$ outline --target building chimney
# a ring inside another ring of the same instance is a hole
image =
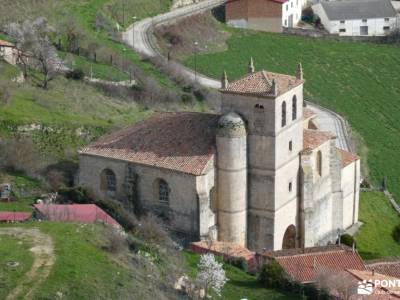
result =
[[[254,73],[255,71],[254,62],[252,57],[251,56],[250,61],[248,67],[248,72],[250,73]]]
[[[296,77],[298,80],[302,80],[304,79],[303,74],[303,70],[302,65],[300,62],[298,65],[297,74],[296,72]]]
[[[356,249],[355,244],[355,243],[353,240],[352,249],[353,253],[355,253],[355,247]]]
[[[272,82],[271,90],[273,95],[276,96],[278,95],[278,87],[275,79],[273,79]]]
[[[228,88],[229,84],[229,83],[226,71],[224,71],[221,79],[221,85],[222,89],[224,89]]]
[[[375,270],[373,268],[372,270],[372,276],[376,275],[375,274]]]

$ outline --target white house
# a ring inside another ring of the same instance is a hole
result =
[[[0,58],[2,58],[7,62],[13,65],[14,65],[17,63],[18,57],[18,51],[15,46],[15,45],[6,41],[2,40],[0,40]]]
[[[398,27],[397,13],[390,0],[346,0],[344,1],[326,1],[313,5],[314,13],[320,17],[322,23],[327,31],[332,34],[338,34],[342,36],[382,36],[387,34],[393,29]]]

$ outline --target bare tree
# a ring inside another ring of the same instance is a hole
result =
[[[65,35],[66,43],[66,48],[68,52],[74,53],[78,53],[79,49],[81,46],[82,41],[86,38],[85,35],[80,28],[76,21],[74,17],[70,16],[69,16],[59,24],[59,29],[57,30]]]
[[[21,24],[17,23],[12,23],[7,26],[6,31],[16,42],[17,48],[21,52],[20,59],[27,58],[29,59],[29,64],[31,64],[42,73],[43,77],[42,82],[42,87],[46,89],[48,87],[48,83],[57,75],[63,65],[57,54],[57,51],[50,41],[49,36],[53,31],[45,18],[41,17],[33,21],[27,20]]]

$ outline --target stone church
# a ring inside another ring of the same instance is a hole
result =
[[[152,211],[163,218],[171,231],[190,242],[208,238],[236,243],[253,250],[290,248],[323,245],[336,241],[338,230],[342,231],[358,222],[360,167],[360,159],[352,153],[336,148],[335,135],[319,130],[313,120],[313,112],[303,106],[303,71],[299,64],[296,76],[254,70],[252,61],[247,74],[238,80],[229,82],[225,73],[222,78],[221,99],[221,114],[183,112],[155,113],[147,119],[134,125],[115,132],[82,149],[79,153],[80,161],[79,182],[100,198],[111,198],[121,201],[129,208],[139,208]]]

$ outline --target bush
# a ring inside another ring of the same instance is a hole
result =
[[[278,288],[283,286],[285,281],[284,271],[280,265],[275,261],[272,262],[264,265],[261,272],[259,276],[259,280],[268,288]]]
[[[173,247],[173,242],[165,228],[163,222],[158,218],[155,215],[149,214],[140,219],[140,223],[138,225],[135,229],[135,235],[153,245],[162,245],[166,247],[171,246]]]
[[[347,234],[343,234],[342,236],[341,234],[340,240],[341,244],[348,245],[346,246],[352,247],[354,242],[355,245],[355,240],[352,235]]]
[[[392,235],[395,241],[399,243],[400,243],[400,224],[398,224],[393,230]]]
[[[183,103],[184,103],[186,104],[191,102],[192,100],[192,99],[191,95],[187,94],[182,94],[181,98]]]
[[[118,254],[119,253],[128,246],[127,240],[123,233],[113,228],[108,232],[107,233],[108,242],[107,249],[108,251],[114,254]]]
[[[72,70],[67,72],[66,74],[66,78],[76,80],[81,80],[83,79],[85,75],[82,69],[74,69]]]
[[[58,192],[62,203],[67,203],[71,201],[75,203],[82,204],[93,203],[94,201],[93,199],[87,190],[82,187],[76,187],[74,188],[66,188],[60,189]]]
[[[45,163],[39,152],[37,145],[33,141],[33,140],[27,137],[18,137],[16,138],[6,139],[0,140],[0,167],[13,171],[21,171],[29,176],[34,177],[38,176],[40,172],[43,168]]]

